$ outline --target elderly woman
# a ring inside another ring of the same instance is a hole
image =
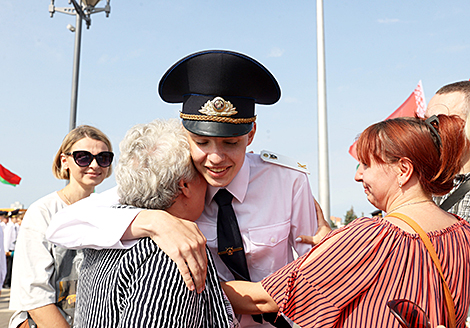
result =
[[[225,284],[224,288],[237,313],[254,313],[280,311],[302,327],[400,327],[385,304],[391,299],[406,299],[413,301],[426,311],[433,327],[443,323],[449,328],[449,312],[446,307],[443,282],[438,271],[421,239],[408,224],[393,216],[403,214],[413,219],[425,231],[435,248],[442,266],[443,274],[448,285],[455,305],[456,327],[464,327],[466,315],[470,302],[470,227],[467,222],[438,208],[432,200],[432,195],[445,195],[452,187],[453,177],[459,172],[462,154],[466,153],[467,143],[463,130],[464,122],[459,118],[440,115],[427,121],[417,118],[398,118],[374,124],[365,130],[359,138],[357,147],[360,164],[354,179],[362,184],[368,200],[375,206],[389,214],[384,218],[360,218],[346,226],[331,233],[316,247],[310,252],[258,283],[230,282]]]
[[[134,241],[134,246],[126,250],[86,250],[79,281],[77,305],[76,327],[82,328],[119,327],[228,327],[236,325],[229,302],[224,302],[223,292],[218,282],[217,273],[211,256],[208,253],[208,262],[206,289],[200,294],[187,288],[175,264],[149,237]],[[135,207],[164,210],[173,215],[195,221],[204,209],[204,200],[207,184],[192,164],[187,136],[179,120],[160,121],[156,120],[150,123],[138,125],[130,129],[120,145],[121,154],[116,172],[121,207],[128,208]]]

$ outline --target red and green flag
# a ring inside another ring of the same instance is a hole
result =
[[[13,173],[4,167],[0,164],[0,182],[10,185],[15,186],[19,184],[21,180],[21,177]]]

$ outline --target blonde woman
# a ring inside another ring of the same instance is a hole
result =
[[[56,178],[70,181],[65,187],[38,200],[30,206],[24,218],[16,245],[11,292],[10,309],[16,310],[10,321],[10,328],[23,327],[28,327],[34,323],[41,327],[62,327],[67,328],[72,325],[75,305],[75,294],[78,271],[83,257],[81,252],[63,249],[52,244],[45,237],[46,230],[49,225],[52,215],[61,209],[79,200],[89,196],[100,183],[112,174],[111,165],[113,159],[112,146],[107,136],[96,128],[86,125],[82,125],[73,130],[66,135],[54,159],[53,166],[53,173]]]

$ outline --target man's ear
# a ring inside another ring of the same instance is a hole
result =
[[[252,129],[248,134],[248,141],[247,146],[249,146],[252,142],[254,138],[256,131],[256,122],[253,123],[253,127]]]

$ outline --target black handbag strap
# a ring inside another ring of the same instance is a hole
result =
[[[32,328],[37,328],[37,325],[31,317],[28,311],[28,320],[27,318],[28,324],[29,326],[27,327]]]
[[[466,193],[470,190],[470,179],[461,183],[457,188],[440,206],[440,208],[446,211],[447,211],[454,205],[463,198]]]

